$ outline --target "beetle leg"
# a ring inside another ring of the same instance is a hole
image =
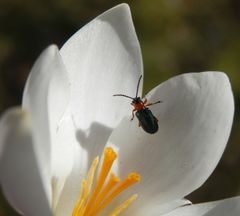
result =
[[[150,103],[148,103],[144,106],[150,106],[163,102],[161,101],[156,101],[158,102]]]
[[[138,125],[138,127],[141,127],[141,124],[139,120]]]
[[[131,122],[134,118],[135,114],[133,113],[137,110],[135,109],[133,109],[132,111],[132,115]]]

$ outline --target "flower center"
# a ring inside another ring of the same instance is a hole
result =
[[[73,209],[72,216],[95,216],[99,214],[112,200],[122,192],[132,185],[140,181],[140,175],[134,172],[129,174],[125,179],[121,181],[114,173],[109,174],[114,161],[117,157],[117,153],[110,147],[104,148],[104,157],[100,171],[99,175],[96,179],[96,183],[93,189],[93,184],[96,171],[99,161],[99,157],[96,157],[93,161],[87,175],[86,179],[83,180],[81,186],[81,192],[80,196]],[[137,194],[131,195],[131,197],[121,204],[110,213],[109,216],[117,216],[123,211],[137,198]],[[109,176],[108,180],[107,180],[108,174]]]

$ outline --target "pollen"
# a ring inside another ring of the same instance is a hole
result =
[[[117,154],[110,146],[104,149],[102,164],[98,176],[96,177],[97,168],[99,163],[99,157],[96,157],[93,161],[87,175],[86,179],[83,180],[81,184],[81,193],[76,203],[71,216],[96,216],[101,213],[104,208],[110,204],[112,200],[117,199],[117,196],[127,189],[131,186],[140,181],[140,175],[134,172],[130,173],[125,179],[121,181],[114,173],[110,173],[110,171],[114,162],[117,158]],[[129,198],[121,204],[108,213],[109,216],[117,216],[125,210],[130,205],[138,198],[136,193]]]

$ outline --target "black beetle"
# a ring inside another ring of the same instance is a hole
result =
[[[135,119],[134,118],[134,113],[136,110],[136,115],[139,121],[139,126],[141,126],[145,132],[146,131],[148,133],[153,134],[157,132],[158,130],[158,119],[153,115],[151,111],[148,107],[155,104],[160,103],[163,101],[159,101],[152,103],[148,103],[146,98],[144,101],[139,97],[138,98],[138,93],[140,81],[142,77],[142,75],[141,75],[138,81],[136,93],[136,95],[134,98],[123,94],[116,94],[112,96],[119,96],[126,97],[132,99],[132,100],[131,104],[134,108],[132,112],[132,116],[131,120]]]

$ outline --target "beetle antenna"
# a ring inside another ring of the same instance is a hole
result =
[[[143,75],[141,75],[138,81],[136,93],[136,99],[138,95],[139,86],[142,76]]]
[[[112,96],[120,96],[132,99],[132,100],[135,99],[131,97],[123,94],[116,94]]]

